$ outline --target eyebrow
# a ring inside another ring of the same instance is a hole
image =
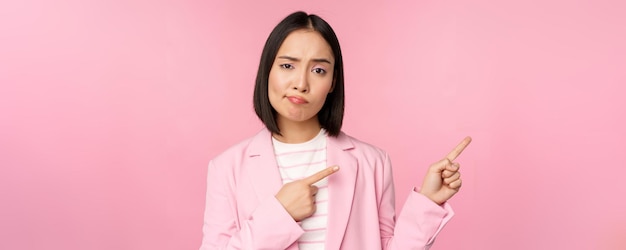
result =
[[[323,58],[315,58],[311,60],[319,63],[324,63],[333,64],[330,61],[330,60]],[[298,58],[287,56],[278,56],[278,58],[282,59],[286,59],[291,61],[295,61],[297,62],[302,61]]]

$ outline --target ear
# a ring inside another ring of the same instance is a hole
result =
[[[334,90],[336,83],[336,79],[334,76],[333,80],[332,85],[329,91],[329,93],[332,93]]]

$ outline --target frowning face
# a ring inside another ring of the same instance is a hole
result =
[[[327,96],[333,89],[334,58],[331,47],[317,31],[306,29],[294,31],[287,36],[279,49],[269,74],[268,85],[268,94],[271,105],[277,112],[277,123],[292,122],[317,122],[317,115],[323,106]]]

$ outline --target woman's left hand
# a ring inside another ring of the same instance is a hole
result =
[[[454,161],[471,142],[471,137],[466,137],[458,146],[443,159],[431,165],[423,181],[420,193],[424,195],[436,203],[440,205],[445,202],[458,192],[462,184],[459,171],[460,165]]]

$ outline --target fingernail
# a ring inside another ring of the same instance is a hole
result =
[[[336,166],[331,169],[334,171],[335,171],[339,170],[339,166]]]

